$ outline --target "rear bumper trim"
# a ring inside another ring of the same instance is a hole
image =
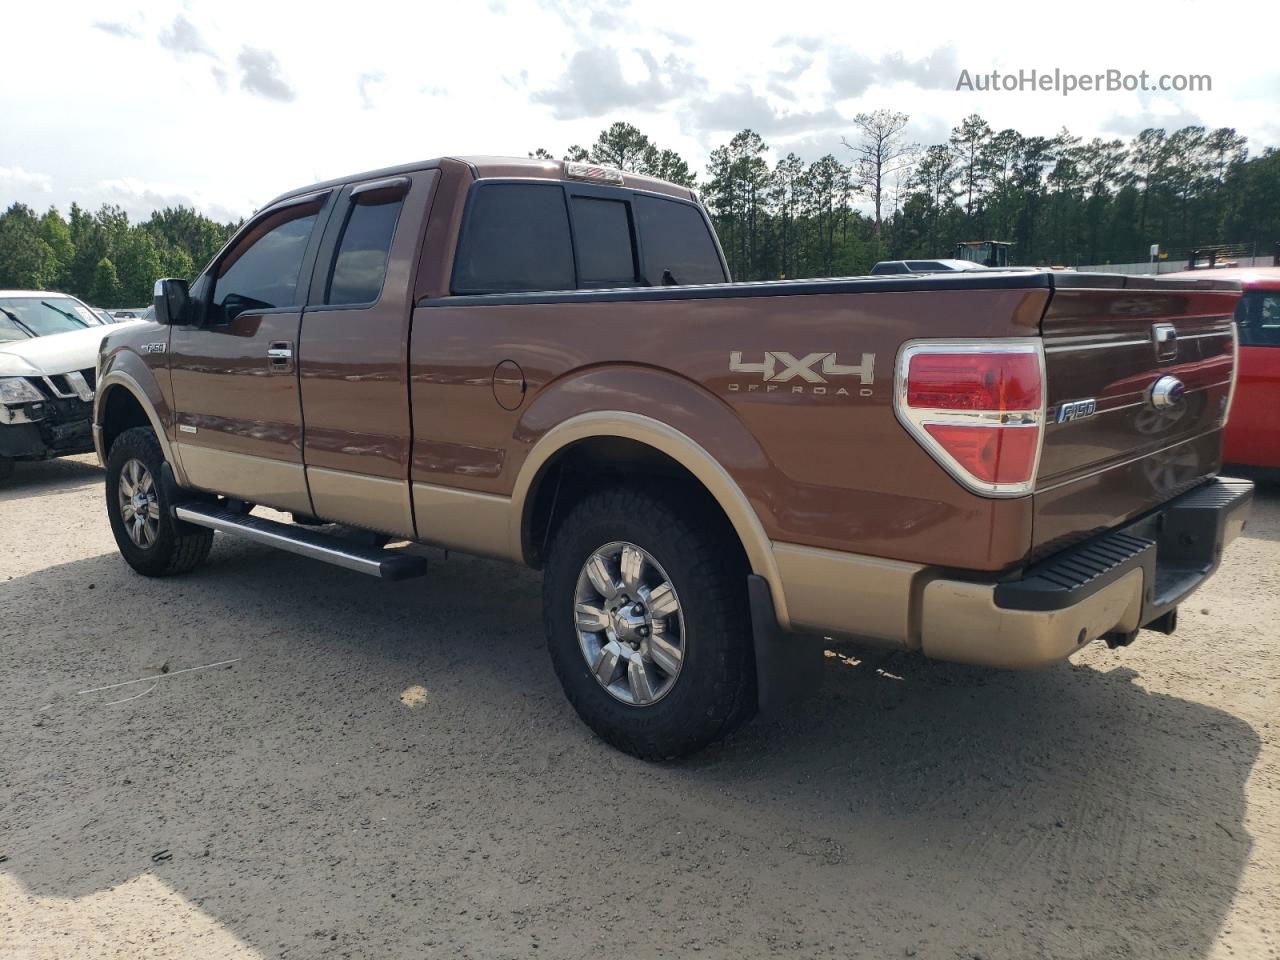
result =
[[[1218,478],[1170,501],[1152,513],[1031,567],[1021,579],[993,584],[940,579],[928,582],[923,595],[921,633],[923,653],[934,658],[1011,668],[1034,667],[1061,661],[1092,640],[1109,633],[1129,634],[1168,615],[1218,568],[1225,547],[1241,533],[1253,495],[1253,484],[1243,480]]]

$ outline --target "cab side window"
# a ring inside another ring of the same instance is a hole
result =
[[[339,241],[324,303],[335,305],[371,303],[379,299],[385,278],[389,253],[403,202],[398,196],[387,202],[357,202],[352,204]]]
[[[319,204],[309,204],[287,209],[268,217],[252,228],[219,264],[212,298],[215,312],[228,321],[246,310],[258,310],[299,305],[303,296],[298,288],[303,260],[319,211]]]
[[[1253,346],[1280,347],[1280,292],[1246,291],[1239,303],[1236,313],[1240,346]]]
[[[644,278],[651,286],[723,283],[727,278],[709,228],[699,209],[691,204],[637,194],[634,207],[642,242]]]
[[[564,191],[558,184],[502,184],[482,185],[473,195],[456,256],[452,286],[453,292],[460,294],[568,290],[576,287],[573,251]]]

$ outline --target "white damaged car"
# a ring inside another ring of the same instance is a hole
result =
[[[104,336],[121,327],[101,325],[91,309],[73,296],[53,292],[0,290],[0,481],[8,477],[16,460],[38,460],[93,451],[91,424],[98,351]]]

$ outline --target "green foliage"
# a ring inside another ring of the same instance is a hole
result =
[[[847,153],[806,162],[790,153],[770,165],[768,144],[750,129],[711,151],[703,192],[734,276],[744,280],[863,274],[879,259],[951,257],[958,242],[992,239],[1012,242],[1016,264],[1069,264],[1143,261],[1152,242],[1177,258],[1194,248],[1231,242],[1271,254],[1280,238],[1280,154],[1272,148],[1250,158],[1245,139],[1230,128],[1147,129],[1128,142],[1095,138],[1086,142],[1064,130],[1052,139],[995,129],[974,113],[952,129],[948,142],[922,148],[906,140],[907,115],[883,109],[854,117]],[[73,202],[66,219],[53,207],[40,216],[17,202],[0,215],[0,287],[68,291],[100,307],[137,306],[150,302],[154,280],[162,276],[191,277],[211,261],[239,224],[218,223],[188,207],[168,207],[133,225],[120,207],[105,205],[93,214]],[[630,123],[617,122],[601,132],[590,148],[570,145],[563,158],[604,164],[693,187],[697,176],[675,151],[661,147]],[[529,156],[551,161],[553,153],[539,147]]]
[[[1249,159],[1244,138],[1230,128],[1208,131],[1201,127],[1142,131],[1130,144],[1097,138],[1085,142],[1064,129],[1051,139],[991,128],[979,115],[968,116],[953,129],[947,143],[920,148],[903,140],[906,115],[880,110],[857,117],[846,157],[822,157],[807,166],[792,153],[768,169],[763,162],[767,146],[749,129],[711,152],[705,196],[735,278],[745,280],[865,273],[878,259],[951,257],[959,242],[992,239],[1013,242],[1013,263],[1067,265],[1146,260],[1150,243],[1159,243],[1176,261],[1197,247],[1231,242],[1270,255],[1280,239],[1280,154],[1271,149]]]
[[[27,205],[15,203],[0,219],[0,288],[43,289],[54,279],[58,268],[53,249],[41,236],[39,220]]]
[[[0,215],[0,287],[56,290],[71,293],[99,307],[141,306],[150,303],[154,281],[163,276],[193,278],[197,267],[209,262],[239,224],[219,224],[187,207],[167,208],[152,215],[144,224],[130,224],[127,214],[120,207],[105,205],[94,215],[73,202],[67,220],[53,207],[39,218],[26,205],[15,203]]]
[[[100,259],[95,268],[93,281],[88,294],[88,298],[93,304],[121,305],[121,288],[116,269],[111,260],[104,256]]]
[[[1130,142],[1094,138],[1086,142],[1063,129],[1055,137],[1027,136],[1014,129],[995,130],[976,113],[960,120],[945,143],[922,147],[906,140],[907,115],[880,109],[855,116],[842,156],[824,156],[808,164],[792,153],[769,165],[769,147],[757,133],[746,129],[711,151],[701,188],[735,279],[745,280],[863,274],[879,259],[952,257],[960,241],[1000,240],[1013,243],[1012,263],[1068,265],[1146,260],[1150,243],[1160,243],[1175,261],[1197,247],[1230,242],[1269,255],[1280,238],[1280,153],[1270,149],[1251,159],[1244,139],[1231,128],[1145,129]],[[661,149],[632,124],[616,123],[602,131],[590,149],[572,145],[564,158],[602,163],[693,186],[695,177],[676,152]]]
[[[118,296],[126,304],[144,304],[151,301],[155,280],[163,274],[163,265],[157,244],[150,233],[144,229],[128,231],[116,249],[116,258],[119,287]]]

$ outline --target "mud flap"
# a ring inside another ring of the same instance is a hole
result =
[[[748,575],[748,589],[756,667],[758,712],[765,716],[777,716],[796,704],[800,699],[818,689],[824,663],[823,646],[813,638],[791,635],[780,629],[768,582],[761,575]]]

